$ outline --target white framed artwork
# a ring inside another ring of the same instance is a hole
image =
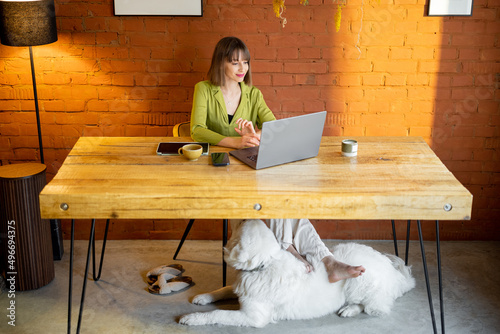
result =
[[[203,0],[114,0],[114,9],[115,15],[150,15],[163,16],[161,15],[170,16],[203,16]]]
[[[473,0],[429,0],[429,7],[428,16],[471,16],[472,14]]]

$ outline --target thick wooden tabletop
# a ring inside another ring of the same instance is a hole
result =
[[[209,156],[202,156],[197,162],[190,162],[179,156],[157,156],[156,149],[158,143],[164,141],[192,141],[188,138],[153,137],[82,137],[78,141],[53,180],[39,194],[42,218],[108,218],[121,219],[218,218],[292,218],[329,219],[395,219],[458,220],[471,219],[472,195],[446,168],[421,137],[357,137],[359,145],[357,157],[344,157],[340,154],[342,137],[323,137],[318,157],[256,171],[232,157],[228,167],[212,167]],[[216,146],[210,146],[210,152],[229,150]]]

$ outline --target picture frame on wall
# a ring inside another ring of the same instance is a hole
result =
[[[473,0],[429,0],[429,5],[428,16],[472,16]]]
[[[143,15],[166,16],[203,16],[203,0],[114,0],[114,9],[115,15]]]

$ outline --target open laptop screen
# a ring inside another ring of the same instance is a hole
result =
[[[269,167],[295,161],[313,157],[318,154],[322,136],[326,115],[326,111],[302,115],[273,121],[265,122],[262,127],[261,140],[256,159],[249,159],[249,149],[238,150],[229,152],[234,156],[252,167],[257,169]]]

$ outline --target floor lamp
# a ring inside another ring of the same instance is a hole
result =
[[[19,0],[15,1],[7,0],[0,0],[0,38],[1,44],[11,46],[28,46],[30,57],[33,88],[38,132],[39,147],[40,153],[41,163],[44,164],[44,160],[40,118],[35,73],[32,46],[43,45],[57,41],[57,32],[54,0],[29,0],[25,1]]]
[[[32,80],[37,124],[40,155],[41,164],[44,164],[44,160],[40,116],[37,91],[32,46],[49,44],[58,41],[54,0],[0,0],[0,41],[2,45],[22,47],[29,46]],[[61,222],[58,220],[50,220],[54,260],[61,260],[64,250],[61,229]]]

